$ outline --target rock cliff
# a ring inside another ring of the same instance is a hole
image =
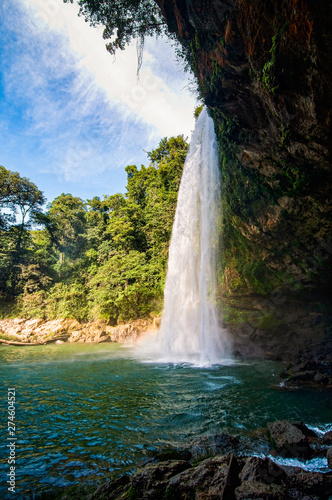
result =
[[[332,36],[330,28],[332,4],[323,0],[156,0],[163,12],[171,32],[175,33],[182,44],[185,57],[198,79],[200,92],[214,119],[219,143],[223,178],[224,214],[223,240],[224,244],[224,260],[222,264],[224,291],[267,294],[276,289],[329,288],[331,280],[331,172],[331,56]]]
[[[223,206],[222,253],[220,271],[221,292],[227,304],[226,321],[231,328],[238,353],[273,356],[290,358],[293,338],[297,340],[293,352],[311,352],[322,345],[331,346],[331,304],[329,300],[332,279],[331,264],[332,247],[331,236],[331,100],[332,34],[330,30],[332,3],[320,0],[156,0],[166,18],[169,29],[181,42],[184,57],[196,75],[200,93],[214,120],[219,146],[223,188]],[[239,338],[239,324],[244,325],[247,332]]]

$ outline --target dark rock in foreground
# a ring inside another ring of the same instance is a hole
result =
[[[297,426],[285,420],[283,420],[267,424],[268,429],[272,445],[273,445],[278,453],[283,457],[291,457],[308,458],[312,455],[312,451],[305,435]]]
[[[332,470],[332,447],[330,447],[327,451],[327,455],[326,453],[329,468],[331,468]]]
[[[323,437],[318,436],[302,422],[290,422],[283,420],[268,424],[268,429],[259,429],[259,439],[253,431],[251,446],[244,452],[244,442],[240,436],[233,436],[223,433],[211,436],[211,447],[207,446],[208,436],[202,439],[202,454],[199,459],[194,448],[182,450],[172,449],[160,450],[131,476],[125,474],[98,487],[93,494],[76,497],[85,500],[237,500],[329,500],[332,495],[332,472],[309,472],[298,466],[286,465],[277,465],[273,460],[250,455],[256,443],[256,453],[268,452],[267,444],[269,439],[274,447],[286,456],[307,459],[308,455],[327,457],[328,465],[332,469],[332,447],[328,448],[328,442],[331,437],[330,432]],[[229,450],[207,457],[206,452],[218,448]],[[69,500],[66,489],[63,496],[49,496],[47,500],[56,499]],[[264,432],[265,444],[260,448],[260,441]]]
[[[227,454],[206,459],[194,466],[184,461],[171,460],[154,464],[149,464],[138,470],[131,478],[124,476],[99,487],[89,500],[115,500],[126,499],[137,500],[141,499],[166,500],[233,500],[260,499],[273,500],[296,499],[328,499],[332,493],[332,473],[306,472],[300,468],[286,467],[286,471],[267,458],[263,459],[256,457],[236,457],[231,454]]]
[[[111,500],[129,499],[134,500],[245,500],[249,499],[280,500],[288,499],[301,500],[329,499],[332,494],[332,472],[308,472],[300,467],[288,466],[280,466],[268,458],[234,455],[234,451],[241,454],[242,443],[240,438],[223,433],[211,437],[212,447],[206,449],[227,449],[228,453],[219,454],[197,461],[197,455],[193,448],[191,463],[189,451],[168,450],[157,453],[151,461],[134,473],[132,477],[124,476],[108,483],[97,490],[88,500],[106,499]],[[283,420],[267,424],[264,434],[281,456],[302,459],[306,459],[315,455],[327,458],[329,467],[332,468],[332,447],[326,448],[331,437],[329,432],[322,439],[302,422],[290,422]],[[189,460],[180,460],[185,455]],[[164,459],[173,455],[173,459]]]
[[[325,433],[322,439],[322,443],[325,444],[332,445],[332,431],[327,431],[329,432]]]
[[[267,458],[263,459],[258,457],[249,457],[246,461],[240,475],[241,482],[250,482],[254,481],[259,482],[263,482],[267,484],[273,483],[277,484],[281,484],[285,478],[286,474],[283,469],[273,462]]]

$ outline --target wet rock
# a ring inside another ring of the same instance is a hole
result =
[[[325,444],[331,444],[332,446],[332,431],[329,431],[323,435],[322,439],[322,443]]]
[[[328,386],[332,385],[332,364],[329,352],[330,347],[327,343],[325,350],[321,347],[315,352],[306,355],[309,359],[306,360],[289,367],[280,374],[280,378],[285,379],[286,386],[308,385],[311,386]]]
[[[312,430],[307,427],[303,422],[292,422],[292,424],[296,427],[307,437],[312,438],[316,438],[318,437],[316,433]]]
[[[217,454],[226,453],[232,451],[237,447],[239,443],[239,439],[235,436],[230,435],[225,433],[221,433],[214,436],[214,443],[216,450]]]
[[[272,444],[280,455],[284,457],[288,457],[309,458],[312,452],[307,439],[303,432],[294,425],[285,420],[279,421],[267,424]]]
[[[314,371],[305,371],[301,372],[297,372],[293,374],[290,375],[289,380],[289,381],[296,382],[304,382],[313,381],[316,374],[316,372]]]
[[[155,499],[161,497],[165,491],[168,483],[170,479],[184,471],[192,467],[189,462],[181,460],[169,460],[166,461],[147,465],[140,469],[132,476],[131,483],[132,490],[140,493],[139,498],[143,499],[148,498]]]
[[[314,379],[313,379],[315,383],[324,385],[327,384],[328,384],[329,380],[327,376],[323,374],[319,373],[317,373],[314,377]]]
[[[236,500],[246,500],[252,499],[256,500],[260,499],[269,500],[284,500],[287,498],[285,490],[282,486],[271,484],[267,484],[256,481],[244,481],[240,486],[235,489],[235,496]]]
[[[110,500],[115,500],[122,497],[123,494],[129,489],[130,485],[130,479],[126,474],[116,479],[101,485],[93,494],[89,496],[87,500],[98,500],[104,498]]]
[[[158,451],[153,454],[152,458],[148,459],[145,463],[159,462],[163,462],[169,460],[180,460],[189,461],[192,457],[192,453],[188,450],[179,450],[171,448],[167,449],[166,449]]]
[[[313,472],[305,471],[301,469],[300,472],[296,472],[288,476],[285,483],[286,485],[287,491],[294,489],[298,491],[306,494],[310,494],[319,495],[320,498],[328,498],[328,496],[332,494],[332,474],[328,473]]]
[[[262,482],[268,484],[274,483],[277,484],[281,484],[282,480],[286,478],[286,474],[283,469],[273,462],[267,458],[263,459],[258,457],[249,457],[246,462],[241,472],[240,476],[241,482],[249,481]]]
[[[208,500],[215,500],[223,498],[221,494],[225,488],[229,474],[232,455],[226,455],[224,456],[218,456],[211,458],[205,460],[195,467],[188,469],[172,478],[169,482],[166,492],[166,498],[182,499],[193,498]]]
[[[332,447],[330,447],[327,451],[326,455],[328,463],[328,466],[331,470],[332,468]]]

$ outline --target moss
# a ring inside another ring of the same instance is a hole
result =
[[[301,194],[305,194],[310,185],[312,175],[311,177],[303,168],[293,164],[288,163],[280,165],[280,172],[278,176],[279,184],[279,190],[282,194],[286,194],[291,196]]]
[[[263,330],[269,330],[274,328],[284,323],[283,322],[283,321],[276,317],[275,315],[271,314],[265,314],[259,319],[258,328],[259,328]]]
[[[273,94],[277,90],[278,86],[275,72],[277,44],[278,36],[277,32],[272,38],[272,46],[270,50],[271,59],[266,62],[263,67],[261,76],[259,79],[264,85],[269,92]]]
[[[224,321],[226,325],[230,325],[240,327],[243,325],[248,324],[255,328],[262,330],[270,330],[275,328],[283,323],[283,321],[275,315],[273,313],[255,309],[253,308],[247,309],[243,307],[233,307],[229,304],[225,303],[223,305]]]
[[[130,485],[129,489],[124,493],[121,498],[128,500],[137,500],[142,497],[142,493],[137,489]]]
[[[1,331],[0,332],[0,338],[1,340],[14,341],[19,341],[19,338],[13,335],[9,335],[4,333]]]
[[[285,147],[289,144],[290,140],[290,130],[282,123],[281,122],[280,129],[280,146],[281,148]]]
[[[267,436],[270,443],[273,449],[274,448],[275,450],[276,446],[275,442],[270,433],[268,429],[267,432]]]
[[[249,282],[254,291],[258,293],[263,295],[267,294],[273,290],[274,286],[269,280],[269,271],[265,263],[261,260],[253,260],[243,266],[241,270],[243,275]]]

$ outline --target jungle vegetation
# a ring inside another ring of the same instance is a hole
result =
[[[40,317],[45,319],[64,318],[75,318],[80,321],[85,320],[101,319],[113,323],[160,313],[167,265],[168,250],[180,181],[188,146],[183,136],[162,139],[158,147],[148,154],[149,165],[138,167],[134,165],[126,166],[127,185],[125,194],[105,195],[102,199],[96,196],[86,201],[67,193],[61,194],[43,209],[46,200],[36,185],[19,174],[0,166],[0,316]]]

